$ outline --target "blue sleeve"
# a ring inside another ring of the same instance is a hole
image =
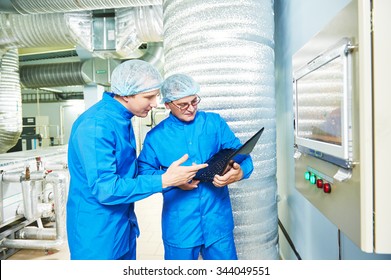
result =
[[[241,168],[243,172],[243,176],[242,179],[246,179],[249,178],[253,171],[253,163],[252,159],[250,155],[248,155],[245,160],[241,163],[240,164]]]
[[[224,119],[220,117],[220,120],[219,125],[221,133],[221,137],[222,149],[227,148],[239,148],[241,145],[239,138],[237,138],[228,125]],[[241,168],[243,172],[243,178],[241,179],[246,179],[250,177],[250,176],[253,171],[253,163],[252,159],[250,155],[248,155],[240,164]]]
[[[138,164],[139,174],[148,175],[161,175],[165,173],[165,171],[161,169],[161,164],[158,159],[157,155],[154,149],[151,144],[151,140],[150,139],[149,134],[147,134],[144,141],[143,146],[143,147],[138,158]],[[175,187],[170,187],[163,189],[162,193],[164,193],[170,190]]]
[[[143,147],[138,158],[138,166],[139,174],[146,175],[160,175],[164,173],[166,171],[161,170],[161,165],[159,161],[156,153],[153,147],[152,147],[149,135],[147,134],[143,144]]]
[[[87,183],[92,193],[100,203],[110,205],[135,202],[162,190],[162,185],[161,176],[137,176],[137,161],[135,156],[126,160],[126,165],[118,166],[118,161],[120,156],[116,152],[116,145],[120,145],[121,140],[115,134],[116,132],[110,127],[110,123],[104,120],[97,119],[82,123],[78,129],[79,132],[74,136],[73,140],[80,158],[81,166],[86,177]]]

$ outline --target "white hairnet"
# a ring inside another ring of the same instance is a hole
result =
[[[200,88],[199,84],[191,77],[184,74],[175,74],[170,76],[164,81],[160,91],[163,97],[163,102],[169,102],[183,98],[189,96],[197,94],[199,92]]]
[[[138,94],[138,93],[151,91],[160,88],[162,84],[163,79],[161,75],[157,69],[152,65],[146,61],[138,60],[129,60],[122,63],[115,68],[112,73],[111,78],[111,91],[115,94],[122,96],[128,96]]]

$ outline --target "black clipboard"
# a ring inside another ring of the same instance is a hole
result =
[[[202,182],[212,182],[215,175],[223,175],[227,167],[234,162],[241,163],[245,159],[247,155],[251,153],[263,132],[265,127],[263,127],[256,133],[238,149],[222,149],[207,160],[208,166],[205,168],[198,170],[193,180],[198,180]]]

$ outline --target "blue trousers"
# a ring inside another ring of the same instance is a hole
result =
[[[165,260],[197,260],[201,256],[203,260],[237,260],[236,248],[234,243],[233,234],[227,236],[206,247],[203,245],[198,246],[189,248],[180,248],[174,247],[164,243],[164,256]]]

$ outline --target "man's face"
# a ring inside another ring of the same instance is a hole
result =
[[[166,108],[171,110],[171,113],[179,119],[186,122],[189,122],[194,120],[196,113],[198,108],[197,107],[200,100],[200,98],[196,95],[191,95],[171,102],[165,103]]]
[[[125,96],[123,97],[125,101],[125,107],[136,116],[141,117],[143,118],[147,116],[149,112],[152,108],[156,108],[157,104],[157,96],[159,96],[161,90],[157,89],[152,91],[144,93],[140,93],[135,95],[129,96]]]

